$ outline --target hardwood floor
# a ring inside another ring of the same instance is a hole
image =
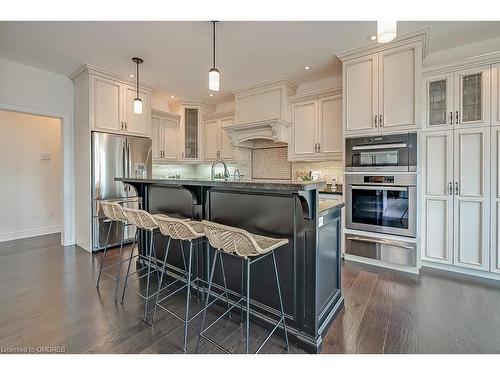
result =
[[[94,288],[100,262],[100,254],[92,256],[78,247],[61,247],[58,234],[34,238],[0,243],[0,347],[4,353],[8,348],[61,347],[68,353],[179,353],[183,337],[183,328],[179,321],[159,310],[154,326],[145,325],[138,317],[143,312],[139,299],[132,293],[127,293],[124,306],[113,302],[114,282],[103,276],[99,292]],[[342,273],[342,284],[346,306],[328,330],[323,343],[323,353],[500,353],[500,282],[470,278],[425,268],[419,277],[345,261]],[[207,334],[233,350],[242,353],[244,346],[244,334],[236,316],[233,321],[225,319]],[[196,318],[190,326],[188,352],[194,353],[201,318]],[[285,353],[281,337],[273,337],[262,350],[267,353]],[[267,333],[261,327],[251,325],[252,349],[256,349]],[[207,341],[200,341],[200,353],[216,353],[220,352]],[[173,303],[173,309],[180,314],[185,302],[180,294]],[[112,251],[109,261],[114,264],[118,251]],[[293,344],[289,353],[304,353]],[[212,309],[209,316],[211,322],[217,315]],[[140,288],[140,283],[134,280],[131,287]],[[193,297],[193,307],[199,304]]]

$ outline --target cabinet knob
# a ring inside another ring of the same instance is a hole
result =
[[[322,152],[321,151],[321,143],[318,143],[318,153]]]
[[[375,115],[374,124],[375,122],[375,127],[378,127],[377,122],[378,117],[379,116]]]
[[[382,127],[383,127],[382,115],[379,115],[379,126]]]
[[[459,113],[460,112],[456,111],[456,124],[460,123],[459,122]]]
[[[455,195],[459,195],[459,183],[457,182],[455,182]]]
[[[449,195],[452,195],[453,193],[453,183],[450,181],[448,184],[448,191]]]
[[[453,113],[454,112],[450,111],[450,124],[448,125],[453,125]]]

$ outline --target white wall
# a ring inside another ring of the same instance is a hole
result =
[[[0,109],[40,114],[48,116],[59,117],[63,119],[62,141],[63,145],[63,172],[64,178],[63,201],[63,228],[62,244],[67,245],[75,244],[74,228],[74,170],[73,93],[73,84],[68,77],[0,58]]]
[[[6,111],[0,111],[0,169],[3,175],[3,180],[0,186],[0,195],[2,211],[0,218],[0,241],[8,240],[56,232],[60,232],[61,218],[61,189],[62,185],[61,146],[61,136],[60,120],[52,118],[30,115]],[[50,154],[50,160],[41,160],[41,152]]]

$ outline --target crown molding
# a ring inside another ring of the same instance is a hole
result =
[[[298,88],[299,84],[289,76],[285,76],[280,78],[265,81],[245,86],[231,91],[231,92],[235,97],[242,94],[248,94],[255,91],[259,91],[271,88],[277,88],[282,86],[286,86],[294,91]]]
[[[364,46],[341,52],[335,54],[340,60],[344,61],[390,49],[404,45],[421,41],[422,43],[422,58],[424,58],[428,55],[430,32],[430,27],[398,35],[394,40],[388,43],[382,44],[377,43]]]
[[[170,119],[180,120],[181,116],[175,113],[163,111],[155,109],[152,109],[152,115],[159,115],[165,117],[172,118]]]
[[[500,51],[496,51],[494,52],[486,53],[479,55],[458,59],[443,63],[425,67],[423,69],[423,77],[427,77],[429,76],[471,68],[483,65],[488,65],[498,63],[500,62]]]
[[[123,76],[99,67],[89,64],[84,64],[78,69],[70,75],[68,77],[73,81],[80,79],[90,74],[97,75],[106,78],[110,78],[117,81],[131,85],[136,86],[136,80],[134,80],[129,77]],[[140,87],[152,92],[153,85],[140,81]]]
[[[334,88],[329,88],[311,91],[310,92],[302,93],[292,96],[288,97],[289,103],[294,103],[309,100],[317,99],[332,96],[342,96],[342,87],[336,87]]]
[[[203,116],[204,120],[209,120],[218,119],[224,117],[231,117],[235,115],[235,112],[233,108],[232,110],[228,110],[222,111],[212,112],[207,114]]]

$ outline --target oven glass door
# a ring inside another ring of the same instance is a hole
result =
[[[410,187],[377,186],[365,185],[356,186],[354,184],[351,189],[352,198],[351,205],[351,222],[359,227],[365,225],[381,227],[381,232],[383,232],[383,228],[391,228],[397,231],[387,231],[396,233],[399,232],[404,233],[410,229],[409,215],[410,207]]]
[[[373,145],[353,146],[352,149],[352,166],[357,168],[370,167],[399,167],[408,168],[408,159],[407,144],[403,143],[396,144]]]

